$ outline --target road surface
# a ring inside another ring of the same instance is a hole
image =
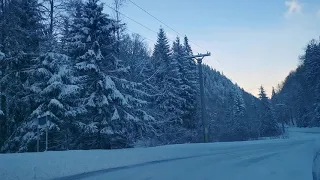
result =
[[[290,128],[290,138],[286,139],[281,139],[237,142],[197,144],[190,144],[172,145],[147,148],[138,148],[114,150],[85,150],[53,151],[34,153],[22,153],[0,154],[0,180],[113,180],[226,180],[312,180],[312,162],[315,151],[315,141],[320,135],[320,128],[306,129]]]
[[[245,143],[233,146],[210,147],[210,146],[203,148],[210,148],[204,153],[194,154],[189,156],[153,161],[131,165],[105,169],[57,178],[55,180],[72,180],[76,179],[93,180],[179,180],[177,179],[186,180],[312,180],[312,162],[314,151],[314,138],[299,138],[294,140],[274,141],[269,141],[253,144],[249,144]],[[312,133],[314,137],[317,134]]]

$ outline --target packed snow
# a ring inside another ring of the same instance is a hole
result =
[[[81,176],[71,176],[83,173],[81,178],[90,179],[148,179],[174,179],[178,178],[191,179],[218,178],[219,180],[228,179],[248,179],[249,177],[253,179],[288,179],[293,180],[298,179],[311,180],[312,161],[314,154],[315,140],[320,134],[313,133],[320,132],[320,129],[304,130],[294,128],[290,132],[290,139],[284,139],[263,140],[239,142],[225,142],[202,144],[190,144],[172,145],[149,148],[140,148],[113,150],[91,150],[87,151],[83,150],[55,152],[27,153],[5,154],[0,155],[0,174],[1,180],[18,179],[30,180],[33,179],[50,179],[66,177],[69,179],[77,179]],[[118,168],[113,171],[112,168]]]

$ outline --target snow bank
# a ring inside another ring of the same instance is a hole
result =
[[[56,152],[27,153],[5,154],[0,155],[0,180],[18,179],[21,180],[48,179],[65,176],[104,169],[131,165],[153,161],[177,158],[192,156],[199,156],[219,152],[224,152],[236,148],[242,149],[244,148],[249,149],[263,144],[264,145],[268,144],[277,146],[277,144],[292,143],[299,141],[313,140],[312,138],[305,136],[301,138],[270,140],[263,140],[240,142],[226,142],[202,144],[189,144],[171,145],[158,147],[146,148],[123,149],[117,150],[91,150],[87,151],[83,150]]]

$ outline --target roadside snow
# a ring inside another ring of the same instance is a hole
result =
[[[232,150],[235,152],[246,152],[241,149],[251,150],[262,149],[266,147],[280,147],[284,145],[287,149],[291,144],[295,144],[301,142],[309,142],[314,140],[320,134],[306,134],[302,131],[298,132],[294,130],[290,139],[283,139],[263,140],[240,142],[228,142],[201,144],[186,144],[172,145],[149,148],[141,148],[114,150],[92,150],[88,151],[82,150],[71,151],[53,152],[29,153],[3,154],[0,155],[0,180],[7,180],[11,179],[22,180],[49,179],[87,172],[95,171],[105,169],[126,166],[155,161],[179,158],[194,156],[202,156],[218,152],[226,152]],[[309,172],[311,173],[311,168]]]

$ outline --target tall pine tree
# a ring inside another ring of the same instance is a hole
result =
[[[269,98],[267,96],[263,87],[262,85],[259,90],[260,90],[259,94],[259,98],[262,104],[262,108],[260,113],[260,117],[262,122],[261,127],[261,135],[264,136],[271,136],[280,134],[280,130],[277,123],[272,105]]]
[[[2,22],[6,24],[6,28],[1,29],[1,51],[6,54],[5,58],[1,62],[3,76],[0,80],[2,95],[5,96],[7,109],[6,126],[8,135],[12,133],[21,123],[27,120],[27,118],[35,106],[33,94],[30,90],[30,84],[32,81],[32,74],[36,66],[36,59],[39,54],[40,41],[42,40],[42,30],[43,32],[42,18],[39,4],[37,0],[12,0],[7,2]]]
[[[128,94],[130,88],[135,89],[136,84],[123,78],[123,74],[127,69],[118,65],[117,60],[114,55],[115,51],[114,47],[115,43],[114,31],[116,30],[113,20],[103,13],[103,7],[98,0],[89,0],[83,7],[76,5],[76,15],[73,22],[72,22],[69,41],[70,47],[70,55],[74,58],[76,71],[82,80],[80,83],[82,87],[81,100],[88,111],[87,115],[83,117],[83,121],[79,125],[85,132],[79,140],[79,148],[115,148],[132,146],[139,133],[146,130],[142,121],[148,121],[153,120],[146,113],[137,107],[144,102]]]

